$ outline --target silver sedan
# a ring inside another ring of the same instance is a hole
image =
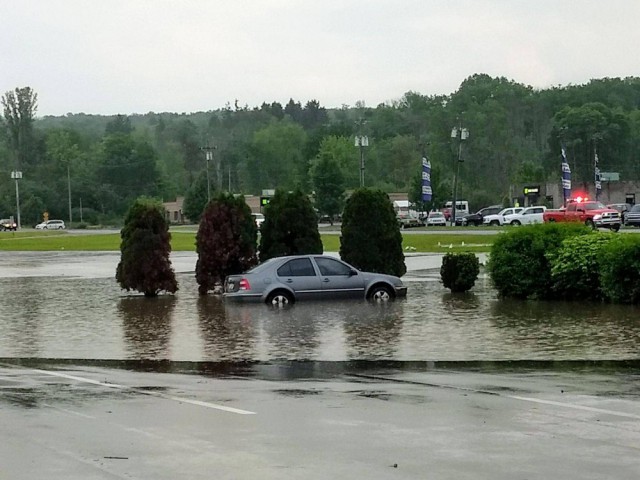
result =
[[[324,255],[297,255],[273,258],[240,275],[231,275],[226,278],[224,286],[224,298],[230,300],[239,300],[260,301],[268,304],[282,306],[304,299],[343,299],[347,298],[366,299],[378,302],[392,301],[397,297],[406,297],[407,288],[399,277],[377,273],[363,272],[336,258]]]

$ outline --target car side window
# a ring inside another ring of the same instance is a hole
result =
[[[321,275],[326,276],[349,276],[351,273],[351,269],[346,265],[334,259],[318,257],[314,257],[320,271]]]
[[[278,276],[284,277],[317,276],[311,262],[309,258],[301,258],[299,259],[294,259],[289,261],[280,267],[277,271]]]

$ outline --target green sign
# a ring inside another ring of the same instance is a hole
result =
[[[260,205],[264,207],[264,206],[268,205],[270,201],[270,197],[261,196],[260,199]]]
[[[540,192],[540,187],[538,186],[531,186],[529,187],[524,187],[523,191],[524,193],[524,195],[538,195]]]

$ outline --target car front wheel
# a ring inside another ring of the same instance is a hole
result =
[[[513,220],[511,223],[511,225],[516,226],[520,226],[521,224],[522,223],[518,220]]]

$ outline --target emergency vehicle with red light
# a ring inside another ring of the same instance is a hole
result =
[[[620,228],[622,224],[621,213],[614,209],[608,208],[599,201],[590,200],[588,197],[578,196],[567,203],[566,207],[558,210],[546,210],[543,215],[543,220],[545,223],[558,222],[580,222],[593,228],[607,228],[617,232]]]

